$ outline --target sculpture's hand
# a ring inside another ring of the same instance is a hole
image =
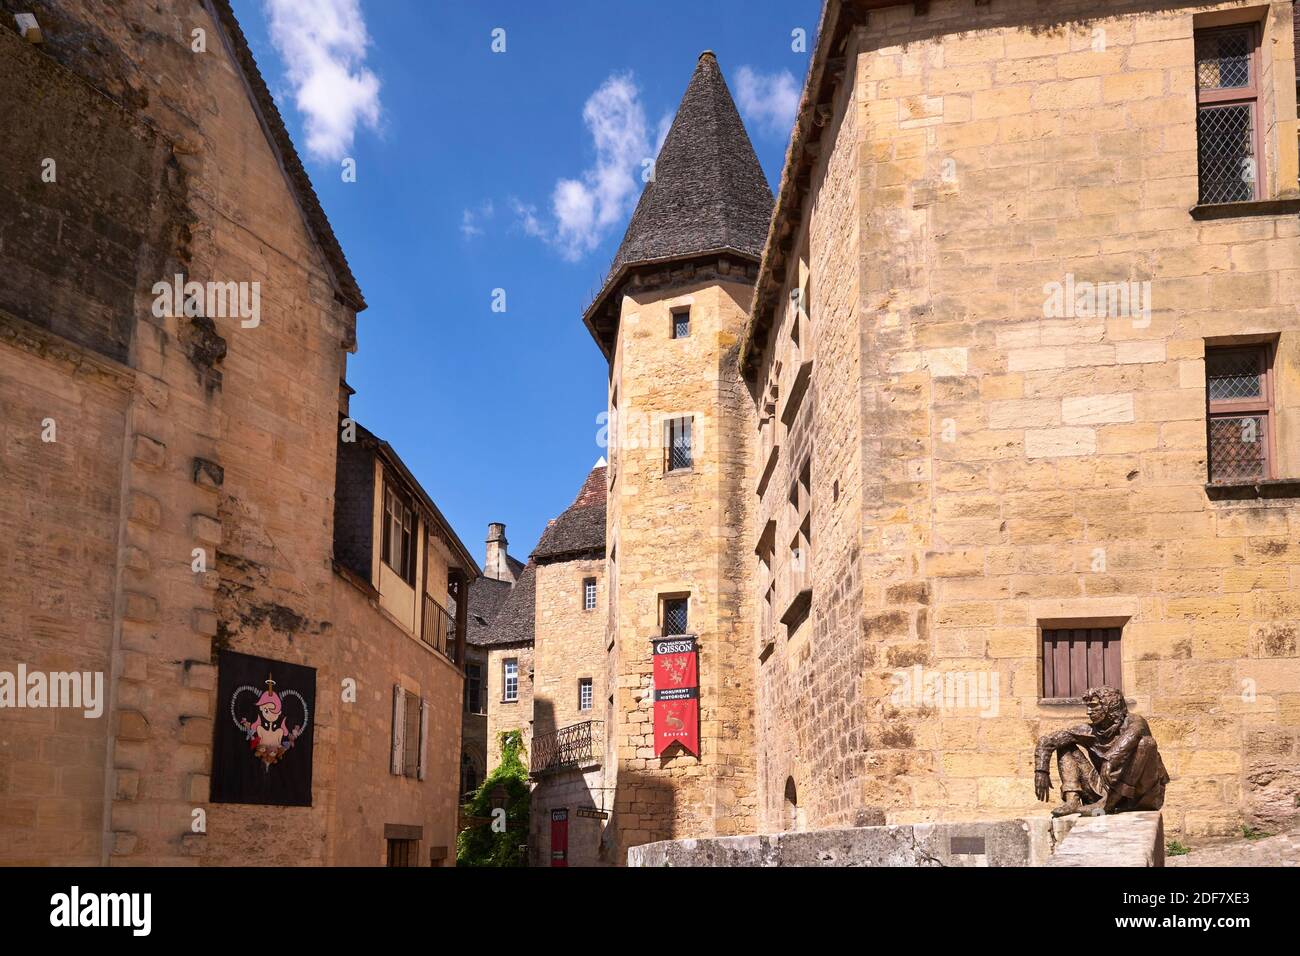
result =
[[[1039,770],[1035,772],[1034,779],[1035,794],[1037,799],[1041,801],[1048,801],[1051,796],[1051,784],[1049,772],[1046,770]]]

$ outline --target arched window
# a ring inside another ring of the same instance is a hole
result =
[[[790,831],[799,829],[799,819],[797,789],[794,781],[791,776],[786,782],[784,792],[784,800],[782,826],[784,830]]]

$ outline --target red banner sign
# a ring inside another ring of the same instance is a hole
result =
[[[691,754],[699,757],[699,722],[698,657],[694,636],[680,636],[653,640],[654,708],[654,724],[655,754],[659,757],[672,743],[679,743]]]

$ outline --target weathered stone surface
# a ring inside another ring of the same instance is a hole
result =
[[[1159,867],[1165,865],[1165,840],[1161,814],[1152,810],[1078,819],[1045,865],[1052,867]]]

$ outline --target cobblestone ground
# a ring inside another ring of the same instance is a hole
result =
[[[1277,866],[1300,867],[1300,826],[1285,833],[1257,840],[1239,840],[1194,850],[1184,856],[1166,856],[1166,866]]]

